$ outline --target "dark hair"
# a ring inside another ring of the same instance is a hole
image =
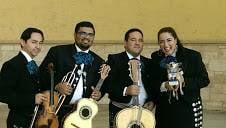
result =
[[[36,28],[28,28],[26,29],[25,29],[21,35],[20,39],[24,40],[25,42],[29,39],[31,38],[31,34],[34,33],[40,33],[44,41],[44,35],[42,31],[40,29]]]
[[[74,31],[76,33],[79,31],[80,27],[89,27],[93,29],[95,35],[95,30],[94,26],[91,22],[87,21],[81,21],[83,22],[78,22],[80,23],[76,24]]]
[[[133,32],[137,32],[141,33],[141,34],[143,38],[143,34],[141,30],[137,28],[131,28],[133,29],[129,29],[125,34],[124,40],[127,41],[128,41],[129,35],[129,34]]]
[[[176,40],[177,38],[177,43],[178,47],[182,47],[182,44],[178,36],[177,35],[176,31],[171,27],[164,27],[160,29],[157,36],[159,37],[157,37],[159,42],[159,38],[160,34],[161,34],[165,32],[167,32],[171,34]]]

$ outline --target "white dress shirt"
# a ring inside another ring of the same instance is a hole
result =
[[[25,57],[27,59],[27,63],[28,62],[32,61],[32,59],[28,53],[22,50],[21,51],[21,52]]]
[[[80,65],[81,69],[78,70],[78,74],[79,80],[77,86],[75,85],[76,88],[73,94],[73,96],[69,104],[73,104],[82,98],[83,92],[83,79],[86,79],[82,77],[84,77],[82,74],[84,73],[83,68],[84,70],[84,64],[82,64]],[[83,51],[76,45],[75,45],[77,52],[83,52],[88,53],[89,51],[90,50]]]

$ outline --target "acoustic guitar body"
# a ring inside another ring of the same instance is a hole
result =
[[[147,109],[143,108],[141,108],[138,106],[134,106],[131,108],[126,108],[120,111],[119,112],[116,116],[116,128],[147,128],[154,128],[155,126],[155,118],[152,112]],[[137,115],[140,110],[141,115],[141,119],[140,120],[138,125],[137,123]]]
[[[80,99],[77,105],[77,110],[69,114],[65,119],[63,124],[63,128],[92,128],[92,119],[94,118],[98,111],[98,107],[94,100],[90,98],[83,98],[81,99]]]

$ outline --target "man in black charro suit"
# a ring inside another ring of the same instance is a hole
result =
[[[33,58],[38,55],[41,50],[41,44],[44,40],[44,36],[42,31],[36,28],[28,28],[22,33],[20,43],[21,47],[21,51],[14,57],[3,64],[0,75],[0,101],[7,104],[10,110],[8,115],[7,122],[7,128],[28,128],[32,118],[34,109],[36,104],[41,104],[47,98],[43,94],[39,93],[39,76],[37,66],[34,62]]]
[[[150,68],[152,64],[151,60],[141,55],[140,55],[143,49],[143,34],[141,30],[136,28],[132,29],[128,30],[125,35],[124,44],[125,51],[117,54],[110,54],[108,57],[107,65],[108,63],[111,68],[111,70],[108,77],[105,82],[106,86],[108,86],[108,91],[110,100],[109,109],[109,120],[110,128],[113,128],[115,121],[115,117],[118,112],[124,108],[129,107],[132,103],[132,96],[134,96],[138,95],[139,99],[139,104],[146,107],[148,106],[152,108],[153,107],[152,98],[153,100],[152,93],[152,83],[150,83],[151,77],[152,77],[150,73],[151,72],[151,68]],[[141,82],[140,87],[134,85],[132,80],[129,75],[129,67],[128,63],[130,59],[136,59],[140,61],[141,69]]]
[[[99,70],[101,65],[104,61],[102,58],[92,51],[90,49],[93,43],[95,35],[95,31],[94,27],[92,23],[87,21],[82,21],[76,25],[74,32],[74,37],[75,41],[73,44],[61,45],[55,46],[51,48],[46,56],[40,66],[41,76],[42,74],[41,80],[41,84],[44,85],[46,89],[50,88],[50,78],[48,74],[47,67],[49,63],[53,63],[55,72],[55,76],[54,80],[55,84],[55,89],[62,94],[66,94],[66,98],[63,104],[58,113],[59,118],[59,122],[61,122],[63,117],[73,109],[73,105],[77,103],[81,98],[87,98],[91,97],[96,100],[99,100],[101,96],[101,91],[93,91],[93,87],[95,87],[100,77]],[[76,76],[75,80],[72,84],[77,86],[75,88],[71,88],[72,85],[67,86],[65,82],[62,82],[63,77],[69,72],[73,70],[75,64],[79,65],[75,72]],[[84,74],[79,74],[82,70]],[[102,94],[103,96],[103,91]]]

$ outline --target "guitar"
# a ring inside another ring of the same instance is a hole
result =
[[[95,100],[91,98],[84,98],[80,99],[77,105],[77,110],[71,113],[67,116],[66,117],[63,123],[63,128],[92,128],[92,120],[98,112],[98,108],[97,104]],[[106,77],[107,77],[110,70],[110,66],[103,64],[101,67],[100,73],[101,77],[97,84],[98,85],[94,88],[97,90],[100,90],[101,87]]]
[[[138,95],[132,97],[133,105],[132,107],[123,109],[117,113],[116,118],[116,127],[119,128],[154,128],[155,126],[155,118],[153,114],[150,110],[143,108],[139,103]],[[140,69],[140,62],[137,60],[130,60],[128,64],[129,64],[129,66],[130,76],[133,82],[133,84],[138,86],[139,85]]]

